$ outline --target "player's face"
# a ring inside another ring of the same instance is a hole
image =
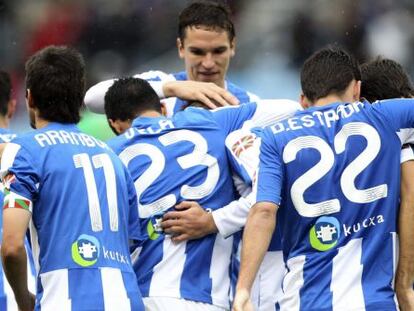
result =
[[[224,83],[230,60],[234,56],[235,50],[235,41],[230,42],[227,31],[218,31],[201,28],[190,27],[186,29],[185,37],[182,43],[178,38],[177,42],[180,58],[184,59],[187,74],[189,80],[205,82],[212,82],[224,88]]]

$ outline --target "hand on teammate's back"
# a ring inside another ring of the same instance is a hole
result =
[[[164,95],[167,97],[177,97],[186,100],[198,101],[206,105],[208,108],[213,109],[223,106],[234,105],[239,105],[239,100],[233,95],[228,91],[220,87],[213,83],[208,82],[186,81],[169,81],[171,82],[166,82],[163,86]]]
[[[184,201],[175,206],[177,211],[172,211],[165,214],[161,223],[161,225],[165,233],[173,235],[172,241],[177,243],[188,240],[197,239],[218,231],[215,225],[212,215],[200,206],[197,202],[191,201]]]

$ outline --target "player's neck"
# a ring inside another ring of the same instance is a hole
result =
[[[159,117],[163,115],[159,112],[155,110],[148,110],[143,112],[138,116],[141,117]]]
[[[340,96],[332,94],[325,97],[319,99],[314,102],[313,106],[317,107],[324,106],[339,102],[352,102],[353,100],[349,98],[345,98],[344,96]]]
[[[9,118],[8,118],[5,116],[0,115],[0,128],[8,128],[9,124]]]
[[[38,117],[36,117],[35,121],[35,125],[36,129],[40,129],[47,126],[49,123],[50,122],[46,120]]]

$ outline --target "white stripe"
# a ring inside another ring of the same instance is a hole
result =
[[[43,289],[43,294],[40,302],[40,306],[42,311],[53,311],[57,310],[62,311],[71,311],[71,301],[69,298],[69,290],[68,269],[60,269],[40,274],[40,279]]]
[[[27,261],[27,280],[28,288],[31,293],[36,294],[36,286],[35,281],[36,277],[32,272],[32,268],[30,262],[29,254],[26,247]]]
[[[330,288],[332,292],[332,301],[333,311],[338,310],[348,310],[361,309],[365,310],[365,304],[362,285],[362,281],[363,265],[361,264],[362,248],[362,238],[350,240],[344,247],[338,248],[338,254],[333,259],[331,287]]]
[[[217,233],[213,249],[209,274],[212,281],[212,288],[211,292],[212,304],[220,307],[229,308],[229,296],[228,296],[230,285],[229,268],[230,268],[232,248],[233,240],[233,236],[225,239]]]
[[[288,272],[284,278],[283,285],[284,295],[280,302],[280,306],[282,310],[296,311],[300,309],[300,290],[304,283],[303,274],[303,270],[306,258],[307,256],[304,255],[291,258],[287,261]]]
[[[172,242],[170,237],[166,234],[163,244],[163,258],[153,269],[153,275],[150,286],[149,292],[149,296],[164,296],[181,298],[180,289],[180,282],[184,267],[186,256],[185,252],[186,248],[186,242],[175,244]]]
[[[37,275],[38,274],[40,270],[39,261],[40,247],[38,241],[38,236],[37,231],[31,218],[29,225],[30,236],[32,251],[33,258],[35,266],[35,270],[36,270],[35,274]]]
[[[129,298],[128,298],[121,271],[118,269],[106,267],[100,269],[101,273],[102,283],[104,302],[105,311],[116,311],[120,310],[131,311],[131,304]]]
[[[8,170],[12,165],[19,150],[20,150],[21,146],[17,144],[13,143],[7,143],[7,144],[3,152],[1,159],[1,176],[4,177]]]

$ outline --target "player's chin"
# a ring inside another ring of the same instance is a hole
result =
[[[198,73],[198,81],[203,82],[210,82],[217,83],[218,80],[220,76],[219,73]]]

